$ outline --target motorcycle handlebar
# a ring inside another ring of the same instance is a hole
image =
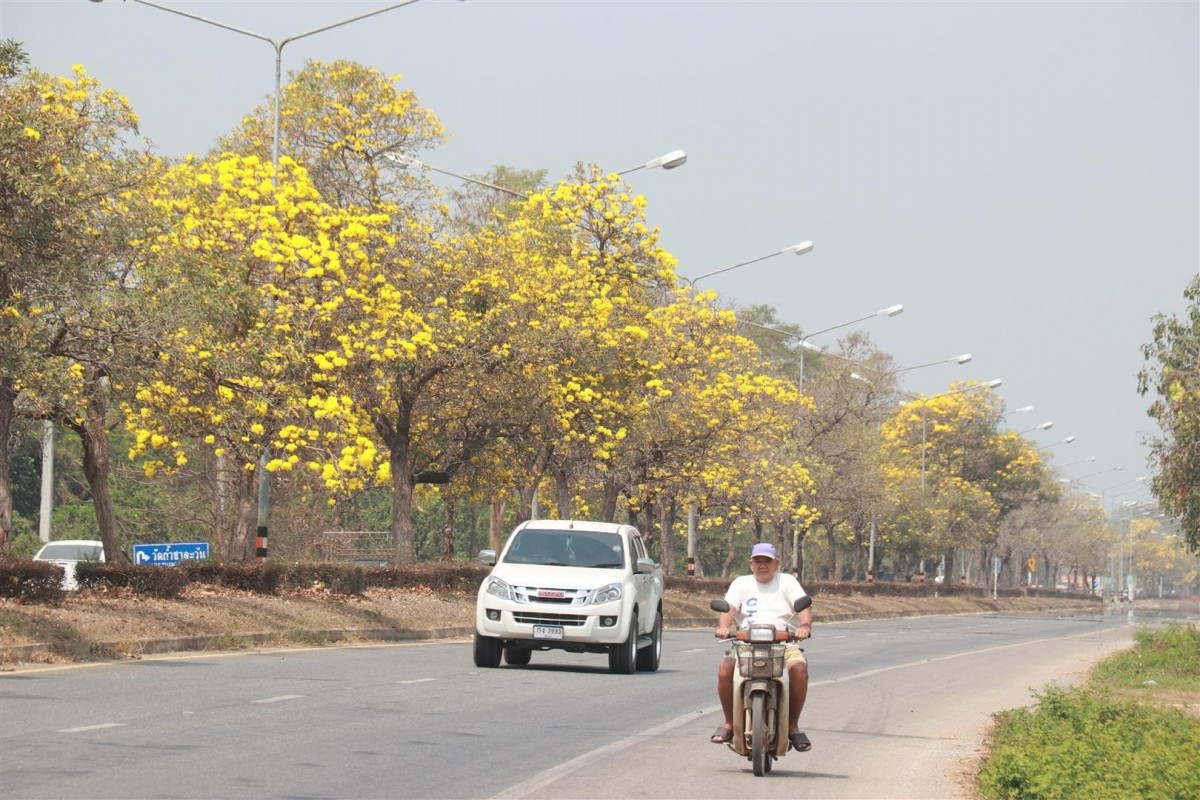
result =
[[[734,641],[749,642],[749,630],[738,630],[733,636],[724,637],[714,634],[721,642],[730,642]],[[782,631],[776,630],[774,643],[782,643],[800,641],[792,631]]]

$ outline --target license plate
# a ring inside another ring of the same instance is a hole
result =
[[[533,628],[533,637],[536,639],[547,639],[562,640],[564,637],[564,629],[560,626],[553,626],[535,625]]]

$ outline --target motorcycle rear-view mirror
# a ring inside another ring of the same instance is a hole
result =
[[[812,604],[812,600],[811,596],[806,595],[794,601],[793,608],[796,613],[799,613],[809,608]]]
[[[710,609],[720,613],[729,613],[730,607],[727,601],[723,599],[714,599],[710,601]]]

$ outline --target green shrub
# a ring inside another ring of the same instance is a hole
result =
[[[1135,649],[1113,655],[1096,666],[1086,687],[1070,690],[1048,687],[1035,707],[999,713],[989,752],[978,774],[978,787],[986,798],[1055,800],[1136,797],[1144,800],[1200,798],[1200,722],[1177,709],[1153,704],[1153,691],[1163,688],[1200,693],[1200,636],[1195,628],[1173,626],[1160,630],[1135,632]],[[1141,692],[1137,695],[1128,694],[1133,687]]]
[[[329,591],[339,594],[354,595],[362,594],[366,586],[363,568],[352,564],[321,562],[290,565],[286,570],[286,583],[291,588],[309,588],[319,584]]]
[[[61,587],[61,583],[64,573],[63,568],[53,563],[22,558],[0,558],[0,596],[26,601],[55,604],[61,602],[65,595]]]
[[[141,566],[93,561],[81,561],[76,566],[76,578],[80,588],[97,588],[105,585],[128,588],[137,594],[166,599],[177,598],[190,581],[190,577],[183,571],[173,566]]]

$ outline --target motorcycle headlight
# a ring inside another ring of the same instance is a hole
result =
[[[600,604],[620,600],[622,596],[622,586],[618,583],[613,583],[598,589],[594,591],[590,602],[593,604]]]
[[[511,586],[499,578],[493,577],[489,577],[487,581],[486,592],[489,594],[505,600],[513,600],[513,594]]]
[[[773,626],[755,625],[750,627],[749,634],[749,641],[755,643],[772,643],[775,641],[776,631]]]

